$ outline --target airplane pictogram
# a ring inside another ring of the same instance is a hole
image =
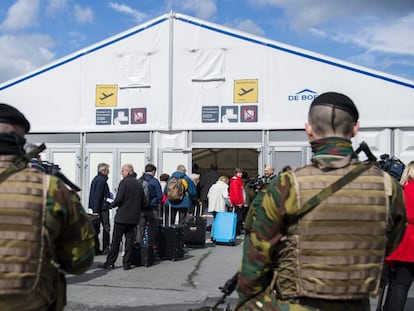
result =
[[[103,100],[104,100],[109,97],[113,95],[114,95],[114,93],[106,94],[103,92],[102,93],[103,96],[98,99]]]
[[[239,96],[242,96],[247,94],[248,93],[252,92],[254,89],[255,88],[251,88],[247,90],[246,91],[243,87],[242,89],[241,87],[242,93],[238,93]]]

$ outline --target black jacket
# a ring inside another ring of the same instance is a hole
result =
[[[108,176],[98,173],[99,174],[93,178],[90,188],[89,201],[89,208],[93,210],[94,213],[97,213],[103,210],[108,210],[109,206],[110,205],[104,204],[105,200],[109,197],[110,193],[109,188],[107,182]]]
[[[115,217],[115,223],[126,224],[138,224],[139,222],[141,210],[144,205],[144,192],[143,188],[141,184],[136,178],[136,174],[134,173],[127,176],[120,182],[118,192],[114,201],[112,204],[113,207],[119,206],[118,207]]]

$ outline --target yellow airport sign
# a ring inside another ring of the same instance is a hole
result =
[[[115,83],[115,85],[96,85],[96,97],[95,106],[98,107],[116,107],[117,105],[117,93],[118,87]]]
[[[248,80],[235,80],[234,83],[234,103],[257,103],[258,101],[258,79],[250,79]]]

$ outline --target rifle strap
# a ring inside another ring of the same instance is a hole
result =
[[[30,160],[31,159],[37,157],[42,151],[46,149],[46,147],[44,143],[41,144],[29,152],[22,156],[16,156],[13,160],[13,165],[12,165],[4,170],[0,175],[0,184],[13,174],[17,172],[26,168],[27,164]]]
[[[301,208],[296,216],[301,217],[310,211],[319,204],[333,194],[352,181],[356,178],[375,164],[375,162],[360,162],[356,167],[333,183],[319,192],[303,204],[302,208]]]

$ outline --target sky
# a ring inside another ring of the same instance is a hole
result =
[[[172,11],[187,15],[318,53],[414,81],[414,0],[233,0],[92,0],[1,0],[0,9],[0,83],[27,73],[58,59]]]

